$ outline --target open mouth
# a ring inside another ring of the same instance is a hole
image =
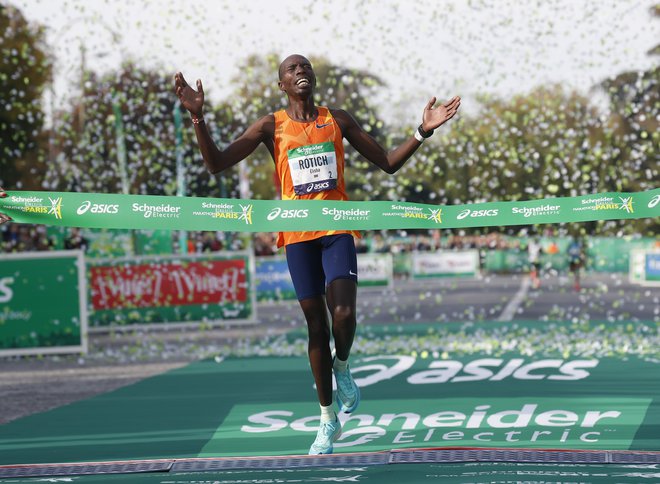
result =
[[[305,78],[301,78],[296,81],[296,85],[300,87],[306,87],[310,86],[311,83],[310,83],[309,79]]]

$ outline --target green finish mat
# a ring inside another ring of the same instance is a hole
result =
[[[352,371],[362,390],[362,402],[355,414],[342,416],[344,432],[335,452],[365,452],[398,448],[449,447],[522,448],[600,450],[660,450],[660,363],[656,357],[623,353],[602,355],[556,354],[501,349],[495,353],[478,348],[479,331],[495,328],[503,339],[508,334],[504,323],[471,324],[476,350],[451,354],[428,351],[377,355],[355,354],[351,360]],[[112,392],[18,420],[0,426],[0,465],[12,464],[234,456],[305,455],[315,435],[319,411],[307,358],[301,357],[264,356],[200,361]],[[390,329],[383,327],[359,329],[372,338],[419,341],[419,336],[441,326],[446,339],[465,331],[464,325],[412,325]],[[507,323],[521,339],[527,331],[524,325]],[[379,475],[390,470],[369,468],[367,474]],[[161,482],[189,482],[172,475]],[[430,473],[453,472],[444,464]],[[412,472],[414,465],[396,466]]]

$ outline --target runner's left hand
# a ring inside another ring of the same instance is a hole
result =
[[[456,96],[445,103],[434,108],[437,99],[434,95],[430,100],[423,112],[422,127],[425,131],[431,131],[437,128],[453,117],[456,113],[460,106],[460,97]]]

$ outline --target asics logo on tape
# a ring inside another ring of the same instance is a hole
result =
[[[279,207],[275,207],[267,216],[267,220],[271,221],[278,218],[285,219],[298,219],[307,218],[309,214],[309,209],[283,209]]]
[[[469,210],[471,209],[467,209],[461,212],[461,213],[457,215],[457,219],[459,220],[463,219],[469,215],[471,211]]]
[[[94,214],[115,214],[119,213],[119,204],[106,204],[92,203],[90,200],[83,202],[76,212],[79,216],[89,211]]]
[[[498,209],[482,210],[476,210],[466,209],[457,215],[457,220],[461,220],[469,216],[472,217],[490,217],[498,215]]]
[[[655,195],[648,204],[649,209],[650,208],[653,208],[660,203],[660,195]]]
[[[85,201],[77,210],[77,214],[80,215],[81,215],[87,212],[91,206],[91,201]]]

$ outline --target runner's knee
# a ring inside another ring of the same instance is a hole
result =
[[[333,318],[333,324],[339,324],[350,323],[355,321],[355,308],[351,306],[345,305],[338,305],[334,307],[332,316]]]

